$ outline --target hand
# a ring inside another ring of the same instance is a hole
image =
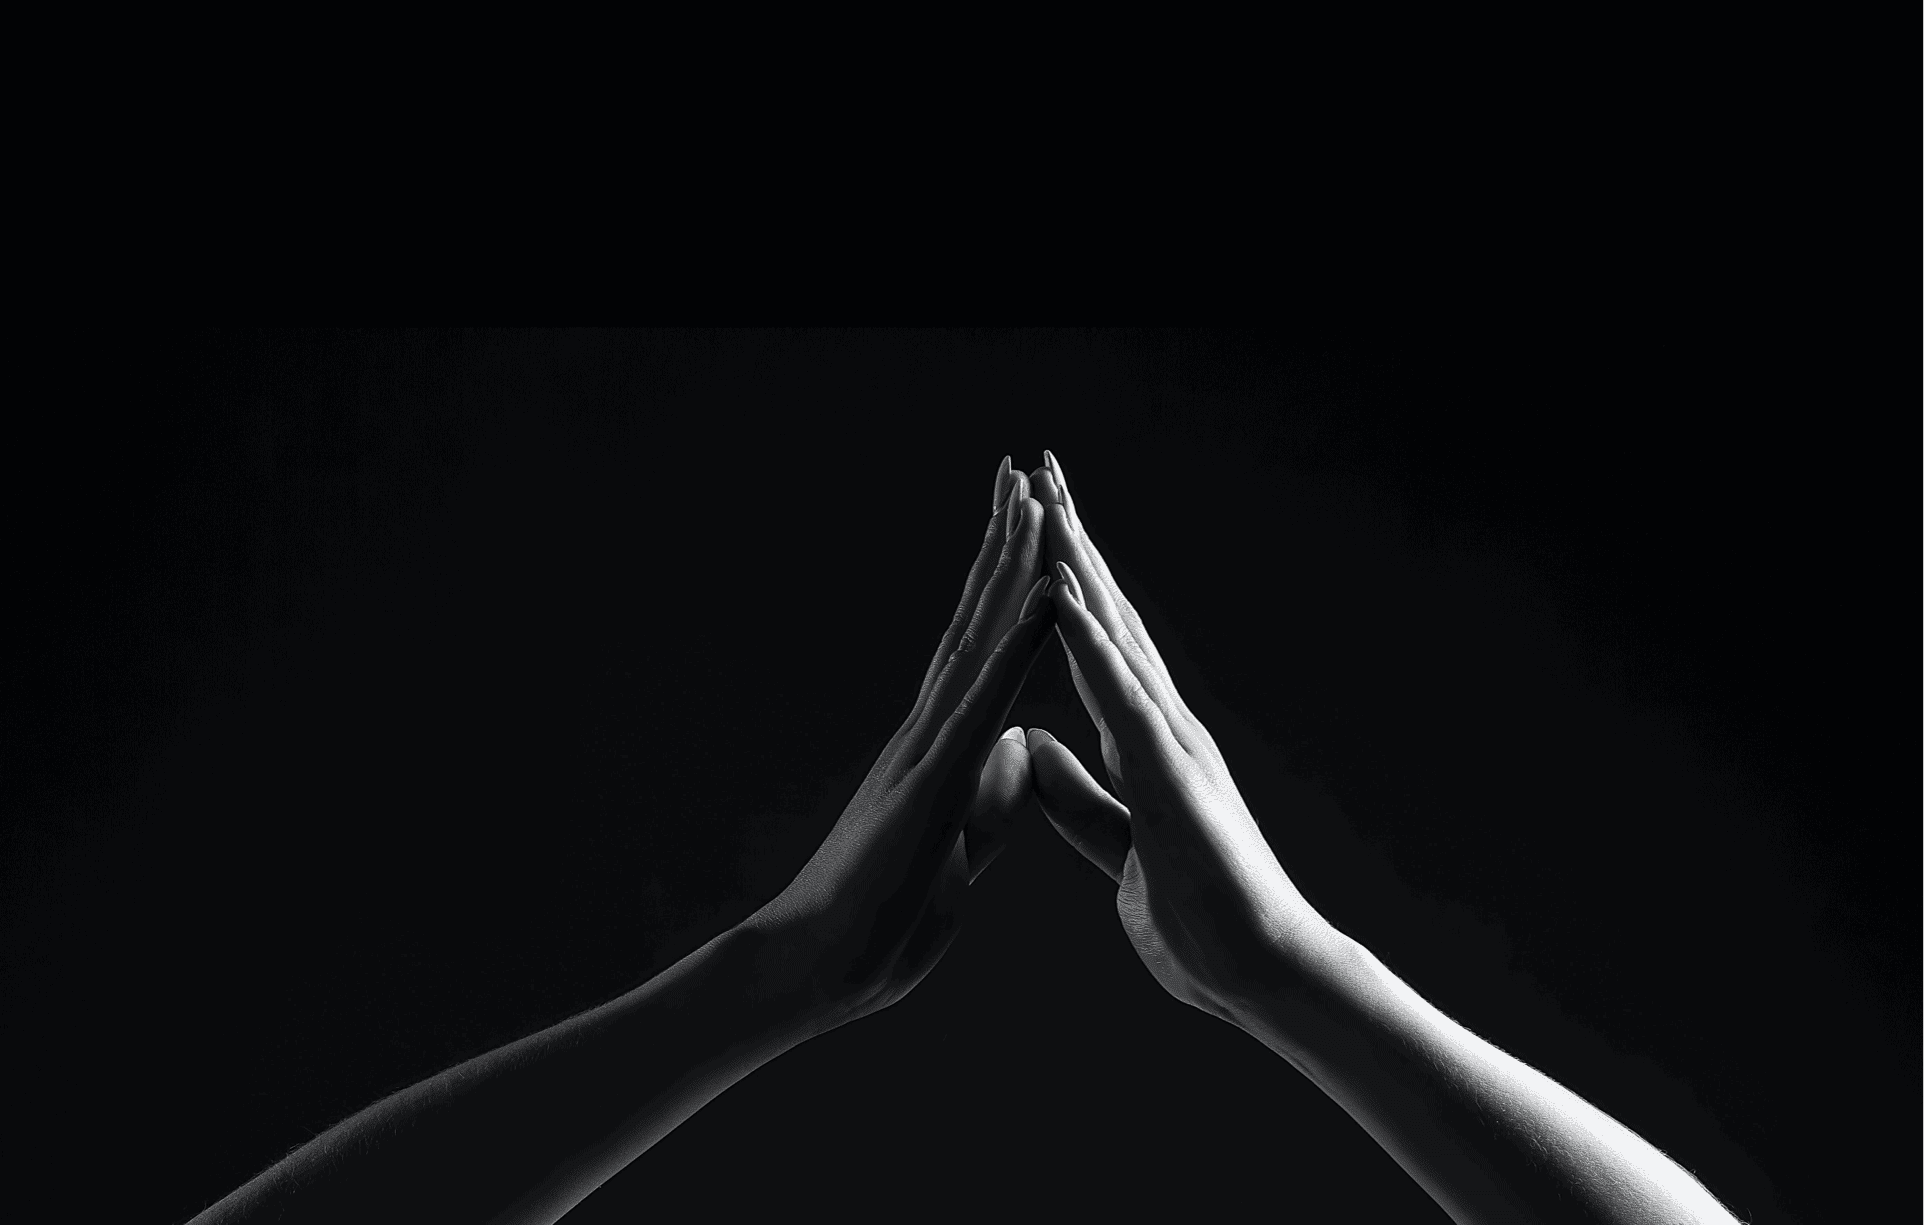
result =
[[[1034,485],[1045,510],[1048,553],[1061,577],[1053,595],[1057,622],[1081,699],[1100,730],[1102,756],[1115,796],[1105,793],[1070,752],[1040,728],[1028,733],[1034,785],[1045,814],[1069,842],[1118,882],[1117,912],[1140,958],[1171,995],[1249,1031],[1323,1089],[1459,1222],[1578,1220],[1633,1225],[1680,1221],[1733,1223],[1735,1219],[1688,1171],[1592,1104],[1454,1022],[1314,911],[1285,874],[1239,794],[1216,744],[1180,697],[1156,648],[1081,523],[1059,464],[1047,453]]]
[[[1002,848],[1006,827],[1032,794],[1029,755],[1020,728],[996,735],[1054,622],[1047,578],[1039,576],[1043,515],[1025,477],[1004,459],[997,477],[992,516],[954,618],[926,672],[916,703],[823,843],[789,886],[746,924],[772,937],[767,965],[803,965],[801,990],[817,1022],[830,1027],[886,1007],[904,997],[940,959],[958,931],[969,884]]]
[[[1021,735],[998,740],[996,733],[1053,623],[1053,606],[1038,575],[1042,509],[1005,459],[998,474],[995,511],[957,612],[912,710],[825,841],[789,886],[766,907],[617,999],[467,1061],[374,1104],[284,1158],[197,1218],[204,1222],[448,1220],[552,1223],[727,1087],[802,1040],[902,998],[952,942],[969,881],[1000,850],[1002,829],[1032,794],[1027,749]]]
[[[1059,577],[1052,594],[1075,685],[1100,734],[1102,759],[1114,795],[1103,789],[1070,751],[1042,729],[1030,729],[1028,739],[1037,798],[1057,832],[1119,884],[1116,907],[1128,936],[1151,973],[1174,997],[1246,1029],[1259,992],[1273,1006],[1275,991],[1291,987],[1291,962],[1326,946],[1334,932],[1289,880],[1250,814],[1212,737],[1185,705],[1152,641],[1080,521],[1060,465],[1045,451],[1046,465],[1033,474],[1035,493],[1045,508],[1047,551]]]

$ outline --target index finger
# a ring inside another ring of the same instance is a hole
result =
[[[926,670],[917,696],[897,735],[896,740],[919,722],[935,690],[946,665],[961,644],[962,638],[974,621],[985,590],[994,575],[1006,543],[1007,525],[1015,507],[1022,505],[1029,492],[1029,483],[1025,474],[1011,468],[1010,458],[1005,455],[998,469],[991,517],[952,619]]]
[[[1050,452],[1045,452],[1048,463],[1035,474],[1035,492],[1047,508],[1047,532],[1053,556],[1074,566],[1082,580],[1087,609],[1097,619],[1150,698],[1161,707],[1184,744],[1195,719],[1183,701],[1137,612],[1122,594],[1106,564],[1076,517],[1059,464]]]
[[[1180,696],[1153,640],[1146,630],[1137,611],[1116,582],[1100,550],[1084,528],[1060,460],[1045,449],[1046,470],[1052,487],[1057,491],[1070,528],[1095,572],[1098,583],[1113,597],[1116,607],[1128,630],[1173,696],[1180,702]]]

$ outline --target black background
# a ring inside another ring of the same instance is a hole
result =
[[[1594,1101],[1695,1171],[1748,1221],[1855,1219],[1915,1195],[1918,1005],[1912,551],[1916,403],[1870,385],[1854,338],[1760,300],[1748,312],[1509,310],[1357,332],[114,332],[49,343],[69,389],[12,456],[17,628],[6,682],[6,996],[15,1058],[12,1161],[114,1219],[180,1221],[374,1097],[603,1000],[669,964],[776,893],[816,845],[911,701],[978,542],[996,461],[1062,458],[1086,519],[1291,873],[1314,902],[1449,1014]],[[800,1047],[730,1090],[568,1217],[629,1220],[653,1205],[741,1220],[822,1207],[851,1220],[967,1219],[1019,1207],[1132,1220],[1261,1204],[1302,1219],[1445,1219],[1348,1117],[1252,1039],[1163,995],[1113,917],[1113,887],[1033,816],[1013,847],[975,886],[969,925],[938,970],[900,1006]],[[1047,727],[1094,764],[1094,737],[1052,646],[1011,721]]]

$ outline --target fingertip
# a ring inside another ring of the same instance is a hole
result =
[[[1026,621],[1032,616],[1048,594],[1049,581],[1046,575],[1038,578],[1029,591],[1019,609],[1016,619],[1018,623]]]
[[[1046,508],[1031,496],[1026,488],[1019,488],[1014,491],[1012,504],[1019,518],[1012,521],[1011,536],[1017,538],[1016,543],[1019,548],[1025,545],[1033,538],[1041,534],[1046,517]]]
[[[1072,600],[1078,607],[1082,607],[1085,603],[1079,581],[1073,569],[1064,561],[1058,560],[1055,565],[1060,579],[1060,586],[1067,589]]]
[[[1045,729],[1037,727],[1028,729],[1026,744],[1031,751],[1043,744],[1057,743],[1054,737]]]
[[[999,739],[1019,742],[1026,748],[1027,746],[1024,731],[1020,726],[1012,726],[1003,733]]]

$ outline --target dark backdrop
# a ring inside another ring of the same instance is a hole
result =
[[[1319,907],[1454,1017],[1580,1092],[1678,1158],[1751,1221],[1863,1219],[1890,1195],[1914,1211],[1918,1146],[1914,568],[1892,516],[1912,524],[1916,405],[1870,388],[1839,338],[1732,316],[1614,325],[1517,311],[1376,332],[103,333],[48,342],[69,389],[11,455],[18,626],[7,669],[5,907],[15,1176],[123,1220],[181,1221],[321,1129],[386,1092],[607,998],[678,958],[776,893],[817,844],[909,704],[976,546],[997,459],[1061,456],[1095,534],[1292,875]],[[971,921],[939,969],[901,1006],[800,1047],[731,1090],[585,1203],[569,1221],[632,1220],[660,1202],[743,1220],[832,1206],[847,1220],[970,1219],[1017,1206],[1129,1220],[1267,1204],[1289,1219],[1442,1220],[1442,1215],[1342,1112],[1252,1039],[1163,995],[1115,921],[1112,886],[1033,815],[1014,846],[975,887]],[[1015,714],[1096,760],[1094,736],[1051,646]]]

